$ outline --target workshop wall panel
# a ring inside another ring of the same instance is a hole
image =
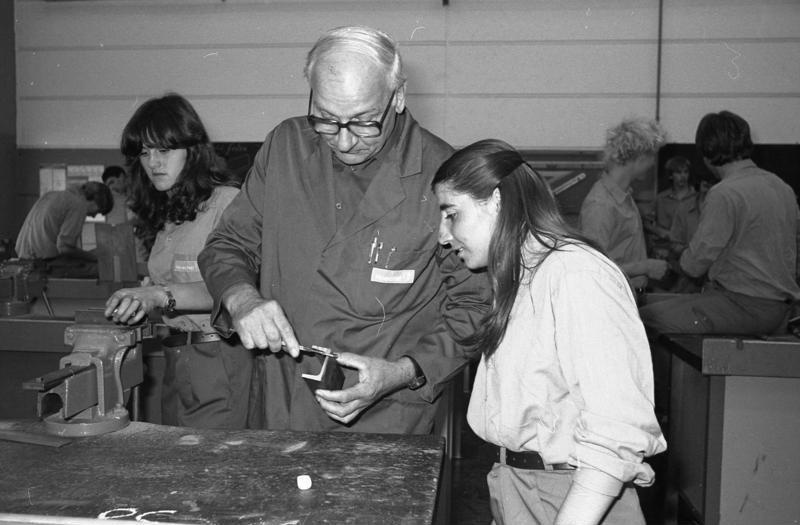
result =
[[[521,43],[498,45],[475,44],[451,45],[448,49],[448,92],[452,94],[479,93],[516,96],[527,95],[534,97],[554,95],[599,94],[623,98],[631,94],[654,93],[656,82],[656,46],[655,42],[630,44],[600,43],[590,47],[569,44]]]
[[[670,73],[663,78],[662,95],[669,96],[678,94],[702,96],[706,93],[748,96],[793,96],[800,93],[800,38],[796,41],[758,42],[741,41],[671,42],[664,45],[662,68]]]
[[[145,100],[136,98],[102,100],[66,99],[50,100],[21,100],[19,110],[27,115],[29,119],[20,123],[17,141],[21,144],[38,144],[42,147],[77,148],[94,148],[99,147],[118,148],[122,130],[133,112]],[[250,98],[245,99],[192,97],[192,101],[213,140],[224,141],[262,141],[269,130],[283,119],[305,111],[307,95],[298,96]],[[79,122],[75,115],[81,115]]]
[[[308,92],[308,85],[303,75],[303,70],[307,49],[282,48],[219,50],[209,47],[188,49],[106,50],[88,50],[78,53],[62,50],[50,50],[18,53],[17,69],[18,81],[26,99],[45,98],[108,98],[156,96],[168,90],[176,91],[188,97],[199,96],[253,96],[257,97],[295,95]],[[410,91],[444,93],[444,47],[418,45],[403,49]]]
[[[652,97],[632,96],[623,99],[587,96],[534,98],[451,96],[447,98],[447,121],[444,135],[456,146],[463,146],[480,139],[489,137],[502,139],[522,149],[541,149],[554,150],[565,149],[565,144],[579,150],[602,148],[605,128],[617,123],[623,117],[650,114],[654,103]],[[492,115],[478,126],[475,125],[475,114]]]
[[[402,44],[410,81],[409,93],[444,94],[444,50],[440,6],[413,2],[381,5],[379,9],[364,10],[363,3],[306,2],[302,7],[292,3],[212,5],[176,1],[155,3],[85,2],[55,5],[39,2],[18,2],[19,22],[17,81],[20,112],[18,136],[19,146],[78,147],[115,146],[121,128],[109,130],[121,121],[123,126],[137,105],[148,98],[173,90],[185,95],[196,105],[204,104],[211,110],[203,116],[209,128],[221,131],[216,140],[262,140],[267,130],[281,119],[305,112],[308,88],[302,73],[304,58],[317,35],[330,26],[356,22],[380,26],[388,24],[390,33],[409,36]],[[126,108],[124,114],[116,119],[98,118],[89,114],[108,114],[109,107]],[[69,133],[77,125],[86,132],[82,138]],[[435,40],[421,40],[422,33]],[[256,115],[265,116],[266,120],[252,118]],[[286,104],[297,99],[301,104]]]
[[[78,148],[105,148],[118,149],[122,130],[130,117],[143,100],[134,97],[92,101],[71,99],[64,99],[48,101],[20,100],[20,109],[30,118],[19,125],[18,142],[30,144],[41,142],[39,147]],[[227,98],[198,96],[192,98],[192,103],[203,121],[212,140],[230,142],[262,142],[271,128],[286,118],[305,113],[308,94],[299,95],[289,95],[282,97],[267,97]],[[445,99],[440,96],[411,94],[408,98],[408,103],[414,116],[425,123],[425,127],[441,136],[444,132]],[[82,115],[81,123],[76,124],[75,115]],[[32,186],[38,194],[38,185]]]
[[[800,141],[800,116],[798,112],[800,98],[771,98],[738,96],[734,97],[717,96],[707,97],[696,96],[688,98],[667,97],[662,100],[662,122],[667,129],[673,142],[694,143],[696,129],[699,121],[706,113],[727,109],[738,113],[749,122],[754,141],[759,143],[796,144]]]
[[[147,48],[191,45],[233,47],[252,44],[294,46],[307,50],[320,34],[329,28],[344,25],[365,25],[382,28],[399,41],[440,41],[444,39],[444,23],[446,12],[437,0],[375,0],[347,1],[289,0],[260,2],[228,0],[105,0],[58,2],[48,2],[40,0],[16,0],[17,24],[17,44],[19,48],[117,48],[124,47]]]
[[[241,0],[154,0],[46,2],[41,0],[16,0],[18,139],[19,147],[114,147],[119,130],[139,102],[170,89],[182,92],[203,108],[203,117],[221,140],[261,140],[274,121],[304,111],[307,88],[302,78],[302,59],[317,35],[331,26],[358,23],[382,27],[400,41],[408,67],[411,110],[423,124],[458,145],[470,138],[500,130],[497,111],[510,107],[519,123],[537,121],[556,133],[541,133],[523,128],[514,131],[519,147],[581,148],[598,145],[606,126],[632,113],[661,117],[676,136],[691,134],[699,116],[729,101],[729,109],[775,116],[774,121],[758,120],[770,129],[762,134],[784,142],[797,140],[796,124],[800,119],[797,52],[800,41],[800,3],[792,0],[676,0],[663,4],[663,54],[660,99],[656,85],[659,2],[630,0],[493,0],[452,0],[447,7],[436,1],[353,0],[256,2]]]
[[[800,7],[796,0],[671,0],[665,4],[663,20],[665,37],[672,39],[702,39],[707,40],[722,39],[728,41],[738,39],[753,39],[767,41],[777,39],[797,39],[800,26]]]
[[[217,94],[224,96],[298,93],[306,89],[303,71],[304,52],[300,49],[284,48],[219,50],[210,47],[189,49],[103,50],[85,50],[79,53],[67,50],[27,52],[18,54],[18,78],[24,89],[24,98],[123,97],[156,96],[170,89],[186,96]],[[277,75],[272,72],[273,68],[283,74]]]
[[[726,109],[739,113],[750,122],[754,137],[758,142],[781,143],[796,143],[800,137],[800,45],[800,3],[793,0],[741,0],[711,1],[675,0],[665,4],[663,23],[662,83],[660,96],[661,118],[676,142],[693,142],[698,121],[706,113]]]
[[[549,41],[582,43],[595,41],[624,40],[653,40],[657,34],[657,11],[658,5],[657,1],[621,0],[517,0],[495,1],[489,2],[478,0],[453,0],[448,7],[447,35],[450,42],[506,41]]]

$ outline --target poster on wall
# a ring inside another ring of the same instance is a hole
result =
[[[66,165],[62,164],[46,164],[39,167],[39,195],[41,196],[50,191],[62,191],[66,189]]]
[[[102,182],[102,174],[104,169],[104,165],[81,165],[59,164],[42,164],[39,169],[39,195],[41,196],[50,191],[62,191],[71,186],[79,186],[89,181],[93,181]]]

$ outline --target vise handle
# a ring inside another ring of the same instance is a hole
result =
[[[39,377],[34,378],[23,382],[22,387],[25,390],[32,390],[42,392],[47,391],[61,383],[66,379],[86,370],[94,368],[94,365],[82,366],[75,366],[69,365],[62,368]]]

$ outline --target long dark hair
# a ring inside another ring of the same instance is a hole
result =
[[[449,190],[467,195],[477,200],[488,200],[496,188],[500,191],[500,208],[489,245],[487,271],[492,291],[493,302],[482,326],[462,343],[479,349],[488,356],[494,352],[505,334],[510,314],[518,291],[523,269],[534,270],[551,253],[567,244],[590,243],[568,225],[559,210],[553,193],[544,178],[530,167],[516,150],[505,142],[494,139],[486,139],[474,143],[458,151],[439,168],[432,182],[432,186],[445,185]],[[523,256],[523,247],[530,234],[546,248],[546,252],[533,267],[526,266]]]
[[[148,100],[137,109],[123,130],[121,141],[121,149],[131,173],[130,196],[130,206],[137,216],[136,232],[149,250],[158,231],[163,229],[166,222],[180,223],[194,220],[197,214],[213,192],[214,187],[222,185],[238,186],[239,182],[226,170],[221,169],[206,130],[199,116],[191,104],[183,97],[173,92],[164,96]],[[149,180],[140,160],[142,148],[187,149],[187,156],[185,165],[174,187],[168,192],[158,191]]]

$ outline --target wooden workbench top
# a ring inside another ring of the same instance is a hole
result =
[[[228,524],[401,523],[405,524],[432,523],[443,451],[443,439],[438,437],[340,433],[285,432],[249,430],[202,430],[132,422],[127,428],[105,435],[75,439],[65,446],[55,447],[0,441],[0,513],[83,518],[110,517],[179,523]],[[0,422],[0,429],[41,433],[40,422]],[[310,475],[313,485],[309,490],[298,490],[297,476]]]

